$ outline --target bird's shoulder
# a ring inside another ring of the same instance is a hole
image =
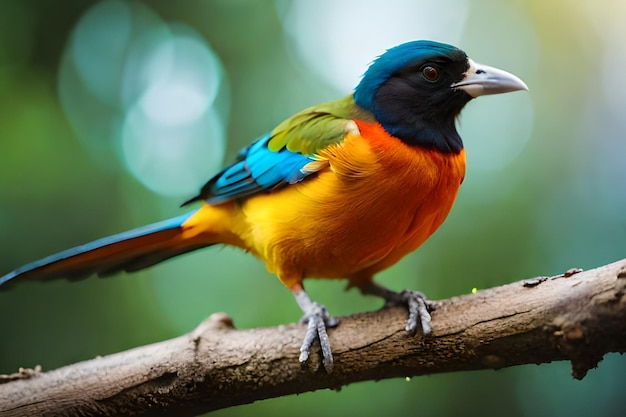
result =
[[[226,167],[207,182],[199,194],[184,204],[203,199],[210,204],[218,204],[252,195],[261,192],[271,191],[289,184],[297,183],[329,166],[329,163],[323,155],[326,149],[342,142],[346,136],[358,134],[358,127],[354,120],[374,120],[372,115],[354,102],[353,96],[349,95],[341,99],[310,107],[288,118],[271,131],[240,151],[232,164]]]
[[[280,124],[271,132],[268,144],[271,151],[279,151],[284,148],[291,152],[307,155],[315,155],[321,150],[333,144],[340,143],[347,133],[359,132],[354,120],[374,121],[373,115],[356,104],[352,94],[341,99],[324,103],[307,108],[287,119]]]

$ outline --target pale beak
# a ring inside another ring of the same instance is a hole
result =
[[[463,79],[457,83],[452,84],[452,88],[464,90],[468,94],[474,98],[484,95],[497,94],[511,92],[521,90],[529,90],[524,82],[515,75],[499,69],[476,63],[470,59],[468,59],[470,65]]]

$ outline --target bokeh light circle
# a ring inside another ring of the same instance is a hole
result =
[[[404,42],[419,39],[431,39],[456,45],[462,34],[468,11],[468,2],[464,0],[443,0],[436,2],[405,0],[394,1],[392,6],[387,2],[372,0],[320,0],[318,1],[296,1],[285,4],[281,2],[277,3],[285,31],[290,40],[293,53],[306,68],[340,91],[348,92],[353,90],[369,63],[388,48]]]
[[[225,120],[228,103],[228,87],[221,62],[215,53],[198,33],[186,25],[166,23],[148,7],[140,3],[109,0],[96,4],[83,15],[76,26],[62,62],[59,78],[59,89],[63,108],[75,131],[95,157],[103,157],[107,151],[118,157],[123,166],[145,186],[157,193],[170,196],[186,196],[196,191],[209,176],[220,168],[225,150]]]
[[[122,128],[122,151],[125,163],[131,173],[147,187],[158,194],[172,196],[187,196],[197,193],[199,188],[221,164],[224,152],[224,141],[219,139],[224,137],[224,129],[220,118],[214,108],[208,108],[195,119],[184,122],[171,123],[168,119],[155,119],[145,111],[145,106],[142,101],[129,111]]]

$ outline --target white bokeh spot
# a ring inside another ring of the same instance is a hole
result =
[[[372,0],[320,0],[318,1],[294,1],[279,9],[286,33],[291,41],[293,53],[304,66],[339,91],[346,92],[352,91],[373,59],[388,49],[404,42],[421,39],[430,39],[453,44],[457,44],[462,35],[468,12],[468,2],[464,0],[443,0],[435,2],[408,0],[398,0],[391,3]],[[279,7],[285,3],[277,3]]]

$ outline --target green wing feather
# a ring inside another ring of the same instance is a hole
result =
[[[352,94],[342,99],[325,103],[308,108],[298,113],[284,121],[273,130],[268,145],[269,149],[275,152],[286,147],[288,151],[305,155],[314,155],[320,150],[328,146],[342,141],[346,133],[357,128],[352,120],[356,119],[366,121],[373,121],[373,115],[359,106],[354,101]]]

